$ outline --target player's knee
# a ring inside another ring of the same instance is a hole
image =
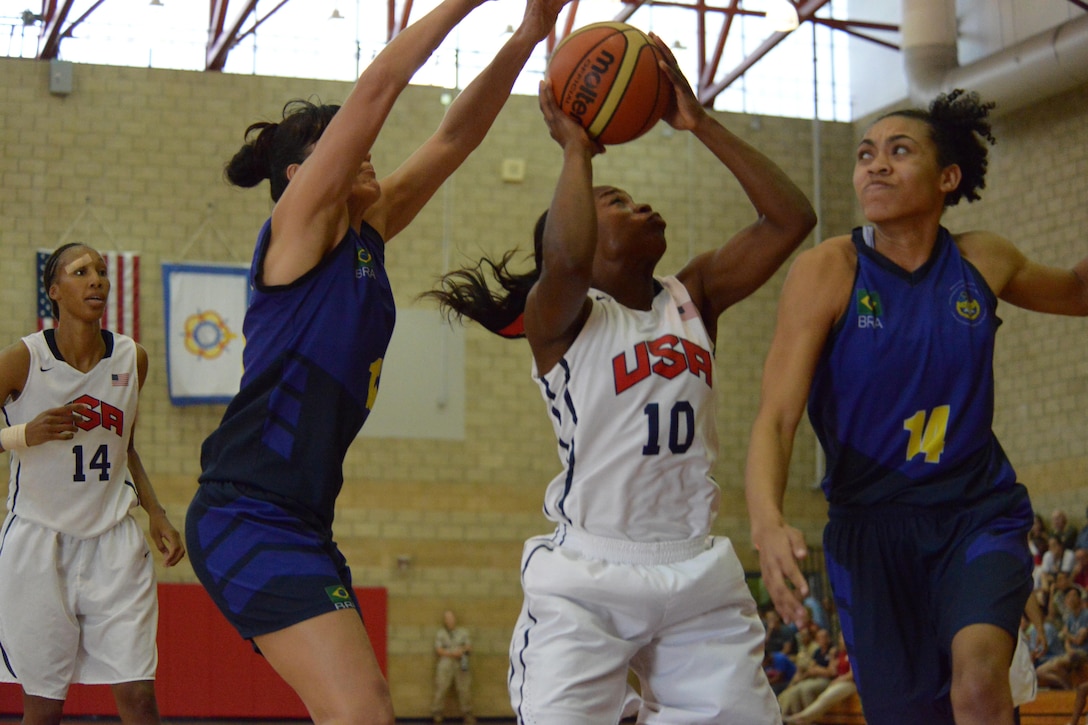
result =
[[[153,681],[139,681],[118,684],[112,687],[121,720],[126,725],[158,725],[160,719]]]
[[[1012,701],[1007,668],[1001,669],[987,666],[983,661],[954,674],[951,691],[951,699],[956,712],[974,712],[989,711],[995,708],[1000,709],[1011,708]]]
[[[338,701],[328,700],[316,706],[307,703],[315,725],[394,725],[395,721],[391,697],[387,684],[383,681],[371,683],[355,692],[353,697]]]

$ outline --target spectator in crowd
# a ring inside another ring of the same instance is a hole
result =
[[[809,628],[798,630],[796,638],[797,646],[797,653],[793,660],[799,667],[806,666],[810,662],[814,653],[819,649],[819,645],[814,639],[813,631]]]
[[[1051,660],[1038,667],[1036,673],[1039,687],[1057,690],[1075,690],[1075,697],[1069,725],[1078,725],[1088,699],[1088,654],[1081,650],[1075,650]]]
[[[765,650],[763,662],[763,669],[771,685],[772,690],[776,696],[780,694],[789,686],[795,675],[797,668],[793,661],[784,652]]]
[[[766,649],[772,652],[783,652],[789,656],[795,656],[797,651],[795,637],[797,630],[795,626],[783,624],[782,618],[773,607],[766,610],[764,614],[764,622],[766,629]]]
[[[1085,516],[1086,516],[1086,525],[1081,529],[1076,538],[1075,545],[1075,549],[1083,549],[1088,550],[1088,508],[1086,508]]]
[[[1048,543],[1050,535],[1048,527],[1042,514],[1036,512],[1033,519],[1033,523],[1028,535],[1029,541],[1029,547],[1036,567],[1040,566],[1042,562],[1042,558],[1048,547]]]
[[[1021,637],[1027,644],[1033,665],[1037,666],[1054,657],[1064,654],[1064,645],[1059,635],[1061,627],[1061,620],[1047,616],[1045,610],[1040,606],[1037,597],[1030,597],[1021,620]]]
[[[1065,654],[1064,644],[1060,636],[1062,622],[1052,617],[1045,617],[1043,621],[1042,640],[1040,641],[1036,626],[1025,618],[1024,623],[1024,636],[1030,644],[1031,648],[1030,652],[1032,659],[1036,666],[1040,665],[1054,658]]]
[[[836,675],[814,701],[798,713],[784,717],[784,723],[808,725],[827,712],[831,707],[855,694],[857,690],[845,643],[841,631],[838,640],[837,654],[835,660],[835,667]]]
[[[434,723],[441,723],[446,698],[452,685],[455,686],[459,705],[465,725],[473,725],[476,721],[472,712],[471,681],[471,673],[469,663],[472,646],[469,632],[466,628],[458,626],[455,612],[448,610],[443,613],[443,626],[437,630],[434,643],[434,649],[437,657],[434,682],[434,691],[431,710]]]
[[[1078,529],[1070,523],[1064,510],[1060,509],[1055,509],[1052,513],[1051,521],[1052,523],[1052,535],[1057,536],[1061,542],[1064,549],[1070,551],[1075,548],[1078,535]]]
[[[1073,551],[1065,547],[1060,537],[1052,533],[1048,540],[1048,549],[1043,555],[1041,564],[1035,570],[1035,588],[1049,587],[1058,571],[1072,573],[1075,560]]]
[[[1049,606],[1045,611],[1047,616],[1054,616],[1061,622],[1069,613],[1065,595],[1072,586],[1070,573],[1059,571],[1053,577],[1047,587]]]
[[[824,606],[817,594],[821,589],[817,584],[814,577],[810,577],[809,584],[809,595],[803,599],[802,603],[810,612],[812,621],[818,628],[831,629],[830,620],[828,614],[828,610]]]
[[[795,626],[798,632],[808,629],[809,641],[815,641],[817,633],[820,628],[814,620],[812,610],[807,606],[803,606],[800,615],[797,620],[792,626]]]
[[[1078,649],[1082,651],[1088,651],[1088,609],[1084,607],[1082,591],[1076,587],[1070,587],[1065,594],[1065,601],[1068,612],[1064,619],[1064,625],[1060,633],[1061,638],[1067,651]]]
[[[825,629],[819,629],[814,637],[819,647],[813,652],[811,660],[804,668],[798,668],[789,687],[779,695],[779,702],[783,716],[795,715],[813,703],[819,695],[839,673],[836,666],[837,648],[833,646],[830,633]]]
[[[1057,657],[1036,669],[1039,686],[1043,688],[1059,690],[1070,690],[1082,683],[1088,682],[1088,653],[1078,650]]]
[[[1088,548],[1078,548],[1074,552],[1074,565],[1071,577],[1073,584],[1084,589],[1088,589]],[[1087,525],[1084,530],[1088,530]]]

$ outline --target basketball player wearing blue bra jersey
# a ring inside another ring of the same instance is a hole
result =
[[[336,609],[356,606],[349,572],[331,537],[335,501],[343,482],[341,465],[348,448],[366,420],[378,387],[381,364],[393,330],[396,309],[384,265],[384,245],[374,230],[364,223],[359,234],[350,228],[343,241],[309,273],[287,287],[267,287],[260,283],[259,270],[268,246],[270,225],[267,221],[260,233],[251,273],[253,296],[244,323],[244,373],[239,392],[230,403],[218,429],[209,436],[202,447],[202,485],[190,511],[197,514],[186,528],[194,547],[192,559],[212,597],[245,639]],[[270,510],[278,506],[304,523],[295,531],[278,524],[274,534],[254,542],[252,529],[237,526],[238,520]]]
[[[1031,589],[1031,559],[1026,536],[1033,520],[1030,500],[992,431],[994,385],[992,368],[999,298],[1035,311],[1088,316],[1088,258],[1067,271],[1031,263],[1008,241],[990,232],[951,233],[939,224],[944,208],[964,199],[976,200],[985,178],[989,107],[958,90],[935,101],[929,110],[898,111],[876,121],[858,147],[853,184],[870,225],[828,240],[798,256],[783,288],[775,336],[765,364],[761,404],[751,437],[746,486],[753,533],[767,590],[786,621],[797,620],[807,587],[796,561],[807,553],[800,531],[785,524],[782,508],[793,436],[805,407],[826,455],[825,493],[831,507],[823,542],[828,572],[867,722],[871,725],[1012,725],[1014,711],[1008,676],[1020,620]]]
[[[948,649],[954,634],[970,624],[989,623],[1016,635],[1031,585],[1031,557],[1025,540],[1033,514],[1026,490],[1020,483],[991,429],[993,413],[992,353],[998,325],[996,299],[976,270],[962,258],[950,234],[941,227],[931,259],[910,274],[871,249],[873,229],[869,226],[852,233],[859,264],[848,310],[830,337],[813,379],[808,405],[809,416],[828,458],[823,487],[830,503],[830,523],[823,539],[829,575],[844,636],[855,649],[856,681],[866,703],[866,715],[880,722],[882,702],[896,712],[924,713],[932,704],[933,694],[949,688],[948,671],[914,664],[938,661],[940,649]],[[906,682],[897,674],[903,664],[920,676]],[[884,618],[895,617],[900,627],[888,629]],[[857,646],[858,641],[878,643],[872,650]],[[885,569],[887,577],[870,576],[873,569]]]
[[[674,91],[666,123],[691,134],[740,182],[758,218],[716,248],[693,257],[675,276],[654,275],[666,247],[664,218],[619,188],[593,185],[592,156],[599,150],[582,128],[559,110],[550,87],[542,85],[539,99],[550,133],[563,150],[563,167],[548,211],[533,234],[536,269],[521,276],[490,260],[445,276],[442,288],[432,293],[452,315],[472,318],[501,335],[517,335],[522,326],[533,354],[533,372],[554,430],[562,469],[545,490],[544,512],[557,525],[553,533],[527,540],[520,563],[524,602],[511,642],[508,688],[519,723],[538,725],[600,725],[637,713],[639,723],[763,725],[782,721],[780,709],[762,667],[765,633],[732,543],[709,532],[718,510],[719,488],[711,475],[717,451],[713,356],[720,314],[762,286],[809,232],[816,218],[803,194],[773,162],[732,134],[700,105],[664,42],[654,36]],[[639,695],[626,687],[629,669],[640,679]],[[504,288],[497,296],[486,287],[491,273]]]
[[[393,296],[385,269],[384,245],[407,226],[443,183],[482,141],[536,45],[551,32],[564,0],[528,0],[523,20],[492,61],[454,100],[435,134],[379,183],[371,159],[371,148],[400,92],[453,28],[483,0],[444,0],[432,11],[400,32],[367,67],[341,107],[292,100],[278,123],[258,122],[246,129],[246,142],[225,168],[228,180],[250,188],[268,178],[275,207],[259,233],[250,276],[254,294],[243,325],[246,339],[242,387],[202,449],[200,485],[185,524],[195,572],[225,616],[261,653],[301,698],[314,722],[393,723],[391,695],[358,612],[348,566],[333,540],[332,525],[345,455],[374,405],[395,317]]]

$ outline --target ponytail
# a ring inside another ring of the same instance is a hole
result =
[[[523,315],[528,294],[539,277],[543,231],[547,212],[538,219],[534,232],[534,268],[528,272],[517,275],[508,268],[518,250],[509,250],[497,262],[485,256],[473,266],[447,273],[440,278],[438,288],[424,293],[419,297],[437,300],[440,308],[451,322],[455,319],[462,321],[467,317],[495,334],[508,338],[524,338]],[[490,280],[498,284],[499,290],[493,290],[489,285]]]
[[[319,139],[338,109],[338,105],[319,105],[303,100],[291,100],[284,106],[282,122],[277,123],[261,121],[250,125],[244,135],[245,143],[226,165],[224,175],[232,184],[247,188],[255,186],[265,179],[270,179],[272,201],[278,201],[288,183],[286,172],[290,165],[303,162]]]

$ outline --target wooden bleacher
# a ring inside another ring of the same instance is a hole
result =
[[[1072,713],[1074,698],[1074,691],[1040,690],[1035,700],[1021,707],[1020,714],[1021,725],[1067,725]],[[859,698],[855,695],[838,704],[816,722],[822,725],[865,725]]]

